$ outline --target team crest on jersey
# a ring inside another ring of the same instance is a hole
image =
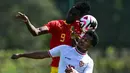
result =
[[[83,61],[80,61],[79,64],[80,67],[83,67],[84,65]]]

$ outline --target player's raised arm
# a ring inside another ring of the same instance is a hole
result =
[[[24,14],[20,12],[18,12],[18,15],[17,13],[16,18],[21,19],[26,25],[28,29],[33,36],[36,36],[47,33],[48,31],[48,30],[47,26],[43,26],[39,28],[37,28],[34,26],[33,25],[30,21],[28,17]]]
[[[11,59],[18,59],[23,57],[27,58],[38,59],[49,58],[50,56],[48,52],[49,51],[38,51],[40,52],[35,52],[25,53],[17,54],[13,54],[11,57]]]
[[[23,57],[27,58],[38,59],[48,58],[53,57],[60,56],[60,49],[65,47],[63,46],[65,45],[61,46],[63,45],[59,46],[58,46],[48,51],[42,51],[30,52],[26,53],[14,54],[11,56],[11,59],[18,59]]]

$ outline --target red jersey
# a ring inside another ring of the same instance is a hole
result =
[[[63,44],[68,45],[72,45],[71,34],[72,30],[71,32],[71,26],[73,26],[77,28],[80,26],[77,26],[78,22],[73,22],[75,23],[68,25],[70,24],[66,24],[64,20],[55,20],[53,21],[52,21],[45,25],[46,26],[48,27],[49,31],[49,32],[52,36],[50,42],[50,49],[51,49],[59,45]],[[56,67],[58,67],[59,61],[59,57],[56,57],[52,58],[52,61],[51,66]]]

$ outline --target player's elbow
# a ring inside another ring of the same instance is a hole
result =
[[[32,34],[32,36],[38,36],[39,34],[39,32],[38,31],[34,31],[30,34]]]
[[[39,35],[36,33],[32,33],[32,37],[33,35],[34,37]]]

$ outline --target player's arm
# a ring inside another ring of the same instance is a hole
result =
[[[57,46],[57,47],[50,49],[52,50],[46,51],[33,52],[25,53],[17,54],[13,54],[11,57],[11,59],[18,59],[23,57],[27,58],[38,59],[42,59],[52,57],[60,56],[60,49],[64,47],[62,46]]]
[[[24,14],[20,12],[18,12],[18,15],[17,13],[16,18],[23,20],[23,21],[26,25],[28,29],[33,36],[38,36],[39,35],[48,33],[48,29],[47,26],[43,26],[39,28],[37,28],[34,26],[33,25],[30,21],[28,17]]]
[[[40,51],[38,52],[33,52],[25,53],[17,54],[13,54],[11,57],[11,59],[18,59],[23,57],[27,58],[38,59],[49,58],[50,56],[48,53],[48,51]]]
[[[93,73],[93,70],[94,64],[92,60],[90,63],[89,62],[83,73]]]

